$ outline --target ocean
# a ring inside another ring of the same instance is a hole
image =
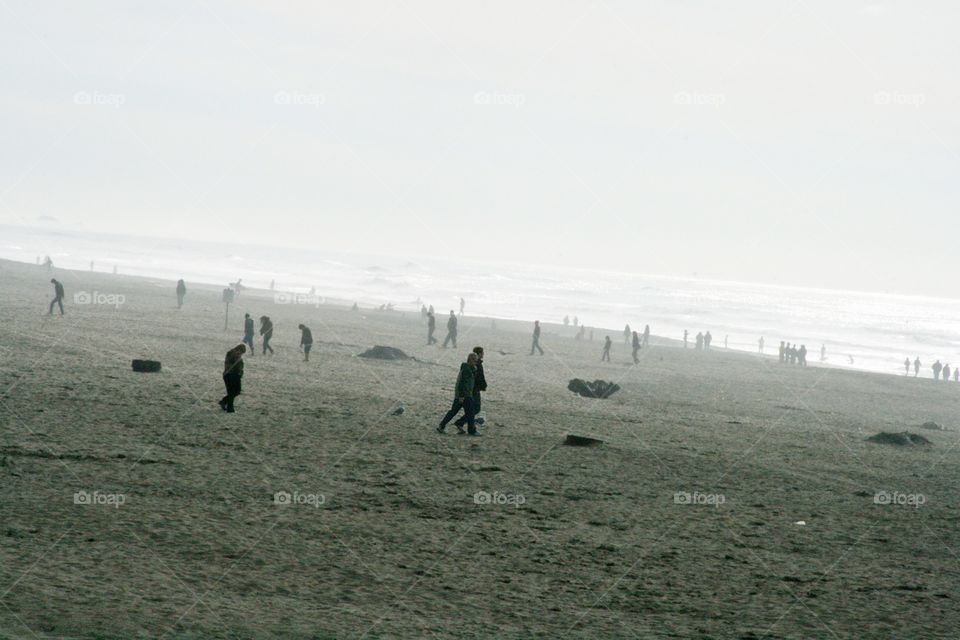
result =
[[[767,354],[775,354],[780,340],[807,345],[809,362],[816,363],[824,346],[827,365],[902,375],[904,358],[921,358],[921,374],[928,377],[933,360],[960,365],[960,343],[955,328],[960,312],[960,300],[622,273],[596,270],[474,263],[419,256],[402,257],[185,240],[155,239],[55,229],[0,225],[0,258],[30,263],[49,255],[58,268],[94,270],[124,274],[225,285],[240,278],[247,287],[266,288],[275,280],[277,291],[304,294],[312,288],[326,300],[374,307],[389,303],[402,310],[417,310],[417,299],[434,306],[441,316],[459,307],[459,297],[466,299],[466,315],[558,323],[567,315],[592,328],[597,342],[606,334],[619,341],[625,324],[638,331],[649,323],[653,335],[680,340],[686,328],[692,339],[698,331],[712,332],[714,347],[757,352],[759,337],[764,336]]]

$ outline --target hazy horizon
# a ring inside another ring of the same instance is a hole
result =
[[[45,215],[86,230],[379,251],[402,245],[411,253],[476,254],[488,259],[804,286],[941,295],[955,291],[950,273],[960,144],[954,114],[960,101],[952,72],[960,50],[943,17],[957,11],[945,3],[920,13],[902,2],[860,2],[847,5],[798,1],[727,6],[601,2],[466,6],[432,2],[335,7],[216,3],[177,8],[11,2],[4,5],[0,138],[7,150],[0,162],[0,222],[27,224]]]

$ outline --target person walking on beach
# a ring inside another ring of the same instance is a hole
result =
[[[688,344],[688,330],[685,329],[683,333],[683,345],[685,349],[687,348]]]
[[[909,358],[906,358],[904,362],[905,368],[905,376],[909,376],[911,362],[910,362]]]
[[[483,365],[484,349],[479,346],[475,346],[472,353],[477,355],[475,374],[474,389],[472,398],[473,402],[472,409],[474,421],[482,426],[484,421],[475,417],[480,413],[482,404],[481,397],[481,392],[487,391],[487,385]],[[467,415],[463,415],[453,423],[458,427],[458,431],[462,431],[462,427],[468,422]]]
[[[785,363],[786,355],[786,346],[784,341],[781,341],[779,347],[779,359],[780,363]]]
[[[246,350],[245,344],[240,344],[227,352],[224,364],[223,378],[226,390],[226,394],[219,402],[220,408],[229,413],[235,412],[234,405],[234,401],[237,396],[241,394],[241,384],[243,373],[243,362],[242,357]]]
[[[544,355],[544,351],[540,346],[539,342],[541,331],[540,324],[538,320],[536,320],[534,326],[532,341],[532,345],[530,355],[533,356],[535,351],[539,351],[540,356]]]
[[[711,345],[712,340],[712,336],[709,330],[708,330],[704,336],[703,340],[704,342],[704,347],[705,349],[709,349]]]
[[[304,361],[309,363],[309,354],[312,348],[313,343],[313,339],[311,330],[303,324],[299,324],[298,328],[301,332],[301,339],[300,346],[304,354]]]
[[[428,334],[428,346],[436,343],[439,341],[434,337],[434,333],[436,328],[436,319],[434,314],[432,308],[427,312]]]
[[[763,354],[764,352],[764,340],[763,336],[761,336],[758,342],[759,348],[759,354]]]
[[[954,382],[960,382],[960,366],[954,368]]]
[[[244,334],[242,343],[249,346],[250,353],[251,357],[255,355],[254,337],[255,333],[255,324],[253,319],[248,312],[244,314]]]
[[[951,369],[949,364],[945,364],[942,371],[942,379],[945,383],[950,381]]]
[[[601,361],[610,362],[610,351],[612,342],[609,336],[606,336],[602,353]]]
[[[177,299],[178,309],[182,308],[186,292],[186,288],[185,283],[183,279],[179,279],[177,283],[176,288]]]
[[[446,425],[463,409],[470,436],[479,436],[475,425],[473,405],[473,397],[476,381],[476,366],[478,359],[477,353],[471,352],[468,356],[467,361],[461,364],[460,370],[456,381],[454,398],[451,408],[443,418],[437,428],[438,433],[445,433]]]
[[[798,351],[798,365],[805,367],[807,366],[807,362],[806,358],[807,352],[805,345],[801,345]]]
[[[630,344],[632,333],[632,331],[629,324],[626,324],[623,332],[624,338],[624,344]]]
[[[260,321],[260,334],[262,337],[263,342],[262,347],[262,352],[265,356],[269,349],[271,355],[276,355],[269,343],[273,335],[273,324],[271,319],[267,316],[261,316]]]
[[[943,366],[938,359],[932,366],[932,368],[934,375],[934,379],[939,381],[941,372],[943,368]]]
[[[647,324],[644,329],[642,336],[642,347],[649,347],[649,342],[651,331],[649,325]]]
[[[918,375],[922,365],[918,355],[913,364],[914,364],[914,373],[915,373],[914,377],[918,377]]]
[[[64,313],[63,299],[65,294],[63,286],[61,282],[54,278],[52,278],[50,282],[54,285],[54,297],[49,306],[48,315],[52,315],[55,304],[59,306],[60,314],[62,317]]]
[[[454,348],[456,348],[457,326],[458,322],[454,311],[451,309],[447,324],[447,335],[442,346],[445,349],[450,342]]]
[[[639,362],[638,353],[641,347],[641,342],[638,333],[634,331],[632,334],[632,356],[634,364],[638,364]]]
[[[820,352],[820,361],[824,363],[827,359],[826,354],[826,348],[825,344],[822,344]]]
[[[696,342],[696,349],[699,350],[703,349],[704,339],[703,333],[702,332],[698,332],[695,342]]]
[[[463,297],[460,297],[460,317],[464,317],[465,305],[465,301]]]

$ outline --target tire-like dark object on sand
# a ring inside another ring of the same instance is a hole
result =
[[[161,371],[161,364],[159,361],[135,359],[132,362],[132,370],[136,372],[140,372],[153,373]]]
[[[583,436],[568,434],[563,444],[569,446],[579,446],[581,447],[598,446],[604,443],[599,439]]]

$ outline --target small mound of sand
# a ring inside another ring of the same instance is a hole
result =
[[[590,382],[576,378],[569,381],[568,386],[569,390],[581,396],[591,398],[608,398],[614,393],[620,390],[619,385],[601,380],[597,380]]]
[[[582,447],[587,446],[597,446],[603,444],[602,440],[590,437],[568,434],[563,444],[569,446],[578,446]]]
[[[379,359],[386,360],[406,360],[411,358],[401,350],[393,347],[377,345],[358,355],[358,357]]]
[[[920,435],[907,432],[895,433],[882,432],[866,439],[871,442],[883,444],[888,444],[900,446],[929,445],[932,443],[924,437]]]
[[[921,428],[929,430],[945,431],[944,427],[938,423],[931,421],[929,421],[922,424]]]

